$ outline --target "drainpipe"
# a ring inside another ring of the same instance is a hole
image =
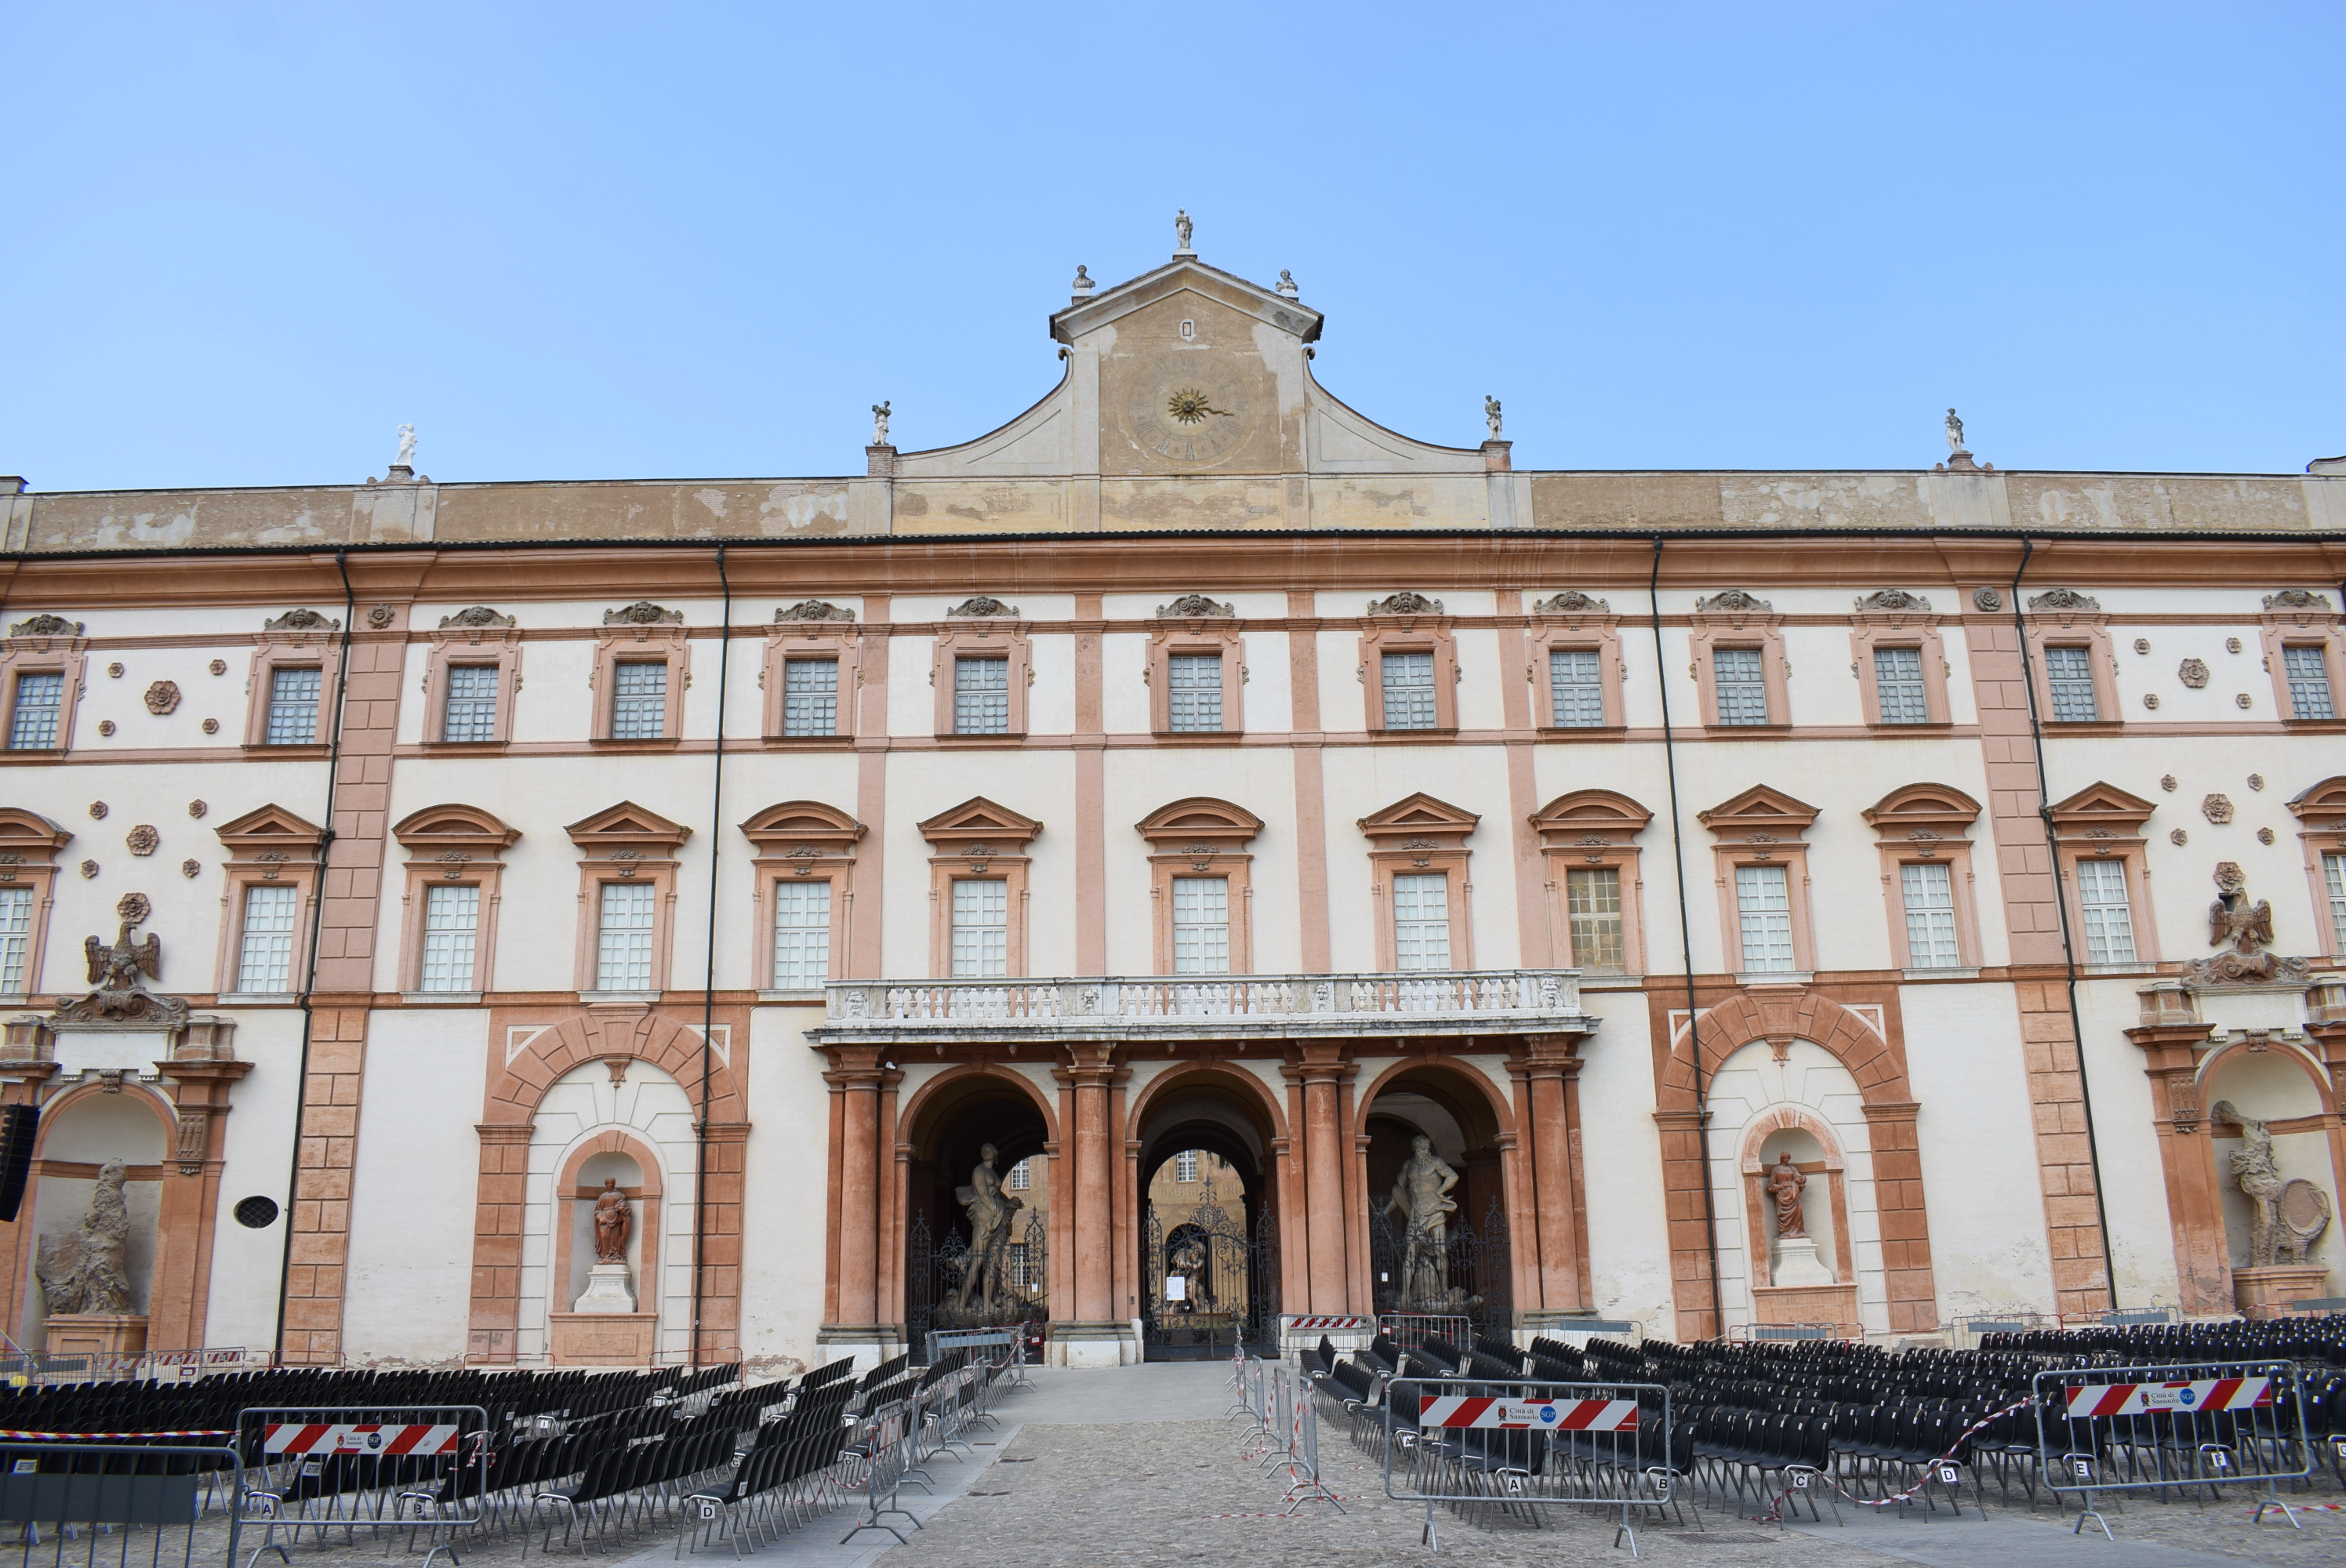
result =
[[[311,994],[316,980],[329,856],[335,838],[333,806],[346,703],[350,642],[354,629],[354,590],[347,571],[347,550],[338,548],[333,558],[344,591],[345,607],[338,652],[338,676],[329,732],[323,835],[319,847],[308,952],[302,989],[297,999],[301,1016],[292,1144],[289,1165],[288,1198],[282,1214],[285,1228],[272,1346],[272,1362],[282,1366],[294,1231],[314,1018]]]
[[[1664,649],[1658,587],[1665,539],[1655,535],[1648,594],[1657,662],[1657,687],[1660,698],[1677,895],[1684,964],[1688,1039],[1692,1058],[1701,1162],[1706,1249],[1712,1298],[1715,1338],[1725,1336],[1715,1205],[1708,1138],[1708,1109],[1699,1036],[1678,783],[1675,767],[1674,733],[1668,696],[1667,657]]]
[[[710,855],[703,1019],[695,1187],[690,1365],[701,1365],[702,1347],[709,1106],[711,1095],[713,1007],[719,906],[718,873],[722,839],[722,793],[726,703],[729,693],[731,596],[726,567],[726,546],[718,545],[715,560],[723,596],[715,758],[709,821]]]
[[[2112,1311],[2118,1309],[2115,1257],[2107,1219],[2077,990],[2078,971],[2060,864],[2055,824],[2051,814],[2042,721],[2033,677],[2020,585],[2033,554],[2033,540],[2023,535],[2021,558],[2009,588],[2029,718],[2039,797],[2037,809],[2054,875],[2057,924],[2064,955],[2066,995],[2076,1053],[2080,1094],[2084,1108],[2090,1168],[2093,1176],[2097,1224],[2105,1261],[2106,1291]]]

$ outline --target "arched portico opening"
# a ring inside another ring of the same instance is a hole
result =
[[[1048,1254],[1056,1166],[1046,1110],[1033,1086],[1014,1073],[979,1070],[948,1074],[915,1098],[905,1128],[910,1153],[905,1168],[904,1277],[906,1333],[916,1347],[931,1329],[1011,1323],[1044,1323],[1051,1317]]]
[[[1505,1337],[1514,1328],[1514,1293],[1503,1112],[1490,1087],[1469,1069],[1436,1062],[1405,1064],[1372,1084],[1362,1114],[1364,1186],[1370,1209],[1368,1227],[1371,1296],[1376,1311],[1469,1317],[1476,1327]],[[1412,1167],[1419,1137],[1454,1182],[1433,1166]],[[1440,1196],[1444,1182],[1451,1208],[1427,1214],[1422,1198]]]
[[[1277,1341],[1280,1307],[1275,1122],[1260,1090],[1230,1072],[1209,1070],[1176,1073],[1150,1085],[1135,1108],[1135,1187],[1139,1207],[1136,1283],[1145,1359],[1179,1359],[1226,1354],[1235,1344],[1263,1346]]]

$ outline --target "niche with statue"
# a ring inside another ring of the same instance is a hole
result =
[[[31,1209],[35,1239],[32,1288],[25,1295],[22,1343],[41,1345],[49,1354],[138,1355],[145,1350],[167,1135],[155,1111],[135,1091],[83,1095],[45,1122]]]
[[[635,1154],[606,1147],[578,1159],[557,1188],[557,1225],[561,1226],[557,1300],[569,1307],[549,1312],[552,1357],[556,1365],[643,1365],[650,1363],[657,1330],[658,1187]],[[656,1260],[648,1277],[646,1259]]]

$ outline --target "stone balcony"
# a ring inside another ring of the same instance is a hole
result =
[[[1392,1036],[1482,1036],[1594,1032],[1599,1021],[1582,1009],[1577,970],[1517,969],[1429,972],[999,980],[844,981],[826,986],[826,1018],[806,1036],[816,1044],[1077,1041],[1164,1042]]]

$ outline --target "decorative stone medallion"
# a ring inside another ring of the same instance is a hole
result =
[[[2213,824],[2228,824],[2234,819],[2234,806],[2226,795],[2219,793],[2211,793],[2204,798],[2201,806],[2203,815]]]
[[[2151,644],[2147,638],[2137,637],[2134,643],[2134,651],[2138,655],[2147,655],[2151,650]]]
[[[2238,695],[2235,699],[2238,707],[2244,710],[2253,708],[2253,699],[2250,694],[2243,692]]]
[[[378,604],[369,610],[367,619],[371,627],[379,630],[388,627],[394,618],[394,609],[390,604]]]
[[[158,680],[150,684],[144,693],[144,703],[151,714],[161,716],[173,712],[179,704],[181,693],[175,682],[168,680]]]
[[[219,721],[215,718],[208,718],[202,721],[201,728],[204,734],[210,735],[218,733],[219,728]]]
[[[2260,791],[2265,788],[2266,781],[2260,774],[2251,773],[2246,779],[2247,784],[2252,790]]]
[[[208,803],[202,799],[199,799],[189,801],[187,813],[193,819],[200,819],[208,813]]]
[[[1984,586],[1974,589],[1972,598],[1975,608],[1983,612],[1994,612],[2003,608],[2003,600],[2000,592],[1994,587]]]
[[[2208,684],[2209,671],[2205,663],[2198,658],[2191,657],[2183,660],[2178,667],[2178,677],[2185,686],[2192,689],[2201,689]]]
[[[226,675],[228,667],[225,660],[214,658],[208,665],[209,673],[216,677]]]
[[[2171,843],[2178,847],[2184,846],[2188,841],[2188,834],[2185,829],[2178,828],[2170,832],[2169,839]]]
[[[104,800],[97,800],[90,803],[88,809],[89,816],[95,820],[102,820],[107,815],[109,808]]]
[[[99,721],[97,729],[101,738],[109,738],[117,732],[117,727],[115,721],[108,719]]]
[[[2147,708],[2155,709],[2159,707],[2160,699],[2157,693],[2146,693],[2143,697],[2143,704]]]
[[[107,673],[110,678],[122,678],[127,672],[125,665],[119,662],[113,662],[108,665]]]
[[[2238,636],[2227,638],[2226,648],[2229,653],[2237,654],[2241,652],[2243,648],[2243,644]]]
[[[2276,836],[2273,830],[2270,826],[2257,830],[2257,838],[2261,844],[2269,846],[2273,844],[2276,840]]]
[[[153,854],[159,844],[159,833],[153,825],[140,824],[134,827],[126,836],[126,846],[134,856],[144,857]]]
[[[196,877],[202,871],[200,862],[193,859],[188,859],[182,862],[180,869],[182,875],[189,880]]]
[[[78,869],[81,875],[86,879],[93,879],[97,875],[100,868],[97,860],[86,859],[79,863]]]
[[[2178,781],[2173,774],[2163,775],[2159,781],[2159,786],[2165,792],[2174,792],[2178,787]]]

